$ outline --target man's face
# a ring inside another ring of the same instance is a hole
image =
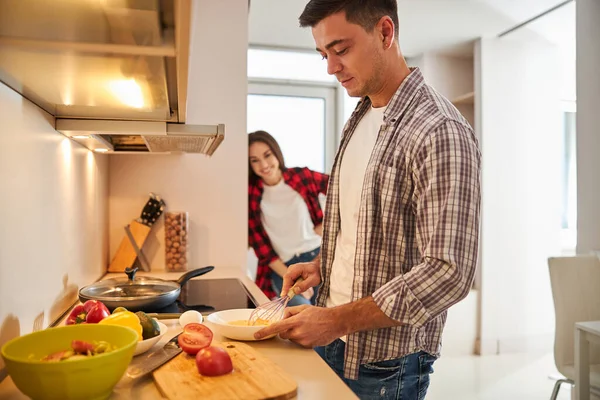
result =
[[[370,33],[359,25],[348,22],[344,12],[339,12],[324,19],[311,29],[318,51],[327,61],[327,73],[335,76],[351,97],[361,97],[369,95],[377,91],[381,84],[383,60],[383,45],[379,38],[377,27]]]

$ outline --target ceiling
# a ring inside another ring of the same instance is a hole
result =
[[[494,36],[562,2],[561,0],[398,0],[400,44],[405,56],[410,57],[429,51],[438,51],[459,56],[470,54],[472,48],[469,44],[476,38]],[[298,28],[298,18],[308,0],[252,0],[250,9],[249,32],[250,45],[258,46],[315,49],[310,29]],[[567,53],[572,52],[574,58],[575,40],[575,1],[512,33],[504,37],[520,38],[537,36],[557,44]]]

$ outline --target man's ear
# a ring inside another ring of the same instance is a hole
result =
[[[377,22],[376,28],[380,34],[380,37],[383,43],[384,49],[389,49],[394,42],[395,38],[394,31],[398,28],[394,26],[392,19],[388,16],[384,16]]]

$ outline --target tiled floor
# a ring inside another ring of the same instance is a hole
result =
[[[549,375],[558,376],[555,366],[552,353],[548,354],[511,354],[492,356],[481,356],[441,357],[434,365],[435,372],[431,377],[431,383],[426,400],[549,400],[555,381],[550,379]],[[558,399],[563,400],[570,400],[570,385],[563,384]]]

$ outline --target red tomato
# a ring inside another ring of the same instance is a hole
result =
[[[196,356],[196,363],[199,373],[205,376],[220,376],[232,372],[233,368],[232,361],[227,351],[222,348],[213,346],[209,346],[200,350]]]
[[[196,323],[189,323],[184,328],[184,332],[178,336],[178,343],[184,352],[190,355],[195,355],[202,349],[210,345],[213,337],[213,333],[209,328],[204,325]]]
[[[94,345],[90,343],[83,341],[77,340],[73,340],[71,344],[72,349],[75,353],[86,354],[93,351],[94,349]]]

